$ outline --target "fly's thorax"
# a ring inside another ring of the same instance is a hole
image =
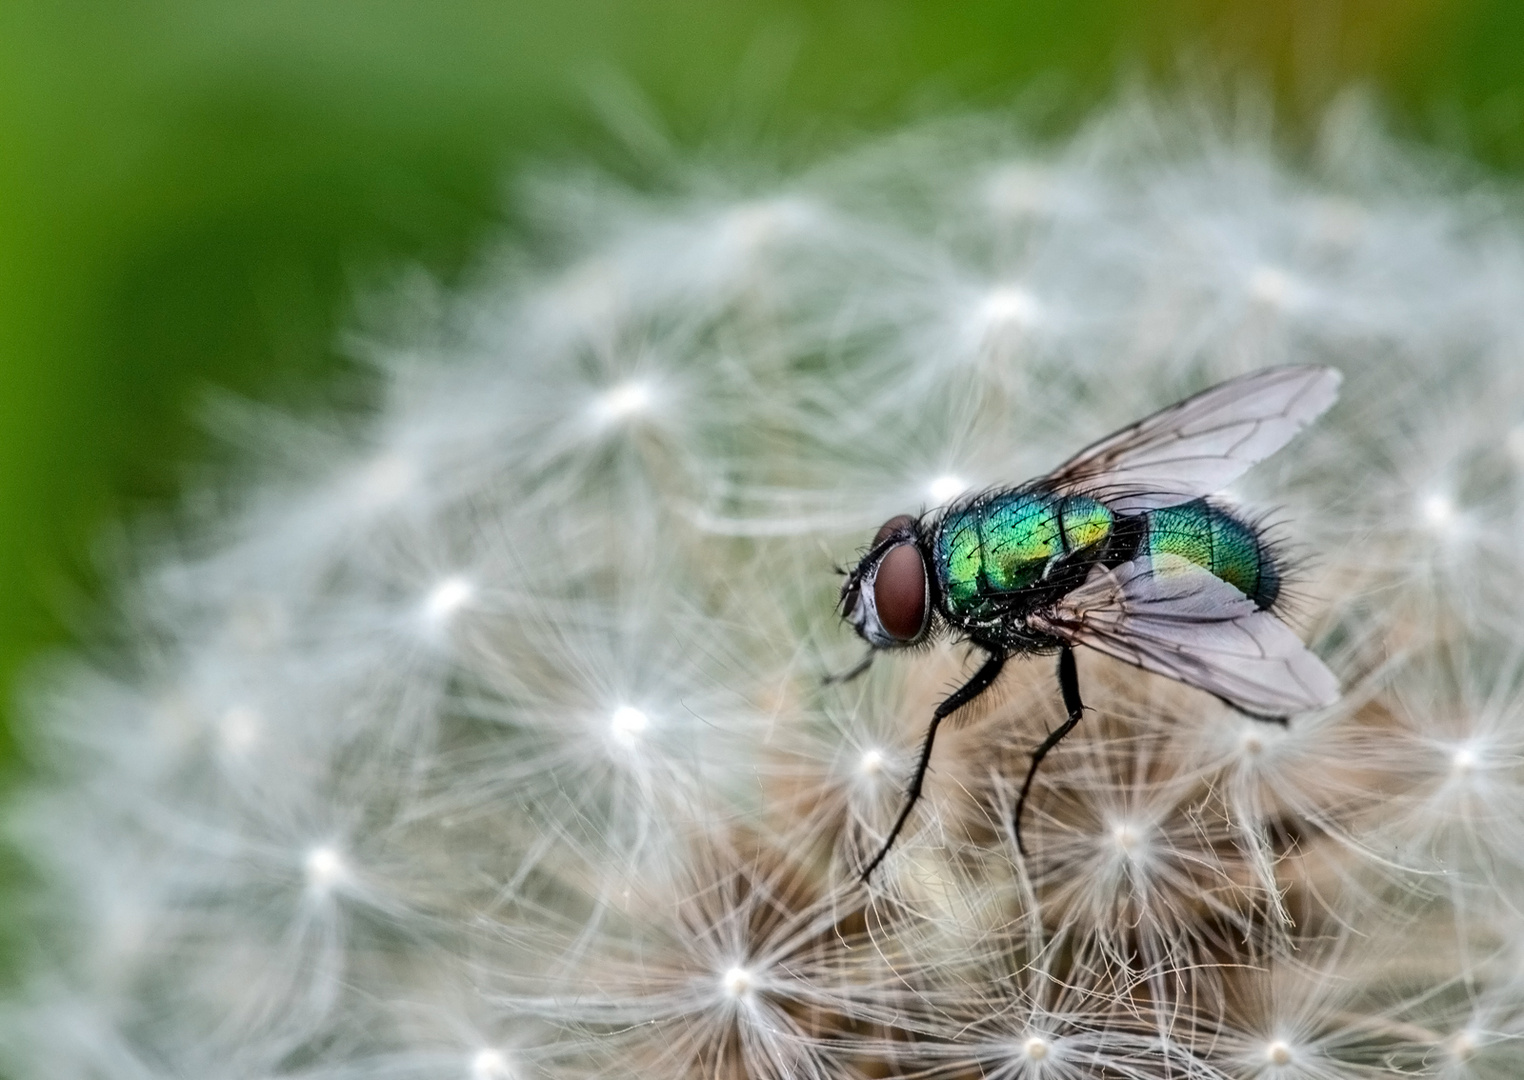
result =
[[[1229,511],[1202,500],[1189,502],[1152,511],[1147,516],[1147,528],[1140,554],[1170,554],[1189,560],[1241,591],[1262,609],[1271,609],[1279,595],[1281,576],[1269,546],[1256,528],[1232,515]]]
[[[1112,533],[1116,518],[1101,502],[1083,495],[1059,495],[1039,490],[1020,489],[978,497],[948,510],[932,538],[935,568],[949,615],[957,619],[977,619],[995,609],[1008,610],[1013,599],[1025,593],[1045,592],[1059,569],[1084,564],[1101,552]]]

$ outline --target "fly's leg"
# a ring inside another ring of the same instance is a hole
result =
[[[922,785],[928,766],[937,729],[944,718],[975,699],[990,686],[999,674],[1007,658],[1007,654],[992,652],[970,679],[937,706],[925,737],[918,764],[908,789],[903,807],[879,852],[862,872],[861,880],[865,882],[888,854],[920,796]]]
[[[822,685],[842,684],[852,681],[867,671],[873,662],[875,655],[875,650],[870,648],[862,660],[846,671],[840,673],[823,676]]]
[[[1024,807],[1037,771],[1046,754],[1072,731],[1082,715],[1084,708],[1080,697],[1076,665],[1071,647],[1064,646],[1059,654],[1058,669],[1058,680],[1067,716],[1066,720],[1046,738],[1032,754],[1031,763],[1015,804],[1013,815],[1013,828],[1018,850],[1024,858],[1027,853],[1022,840],[1021,823]]]
[[[1226,706],[1241,715],[1257,721],[1276,724],[1284,728],[1289,728],[1289,717],[1281,715],[1274,715],[1254,712],[1218,695],[1213,695]]]

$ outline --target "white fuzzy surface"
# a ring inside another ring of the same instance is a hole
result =
[[[44,882],[36,954],[0,1020],[4,1059],[16,1078],[1035,1077],[1507,1077],[1524,1054],[1524,605],[1519,498],[1524,484],[1524,232],[1512,196],[1383,139],[1356,109],[1333,116],[1309,164],[1280,163],[1262,131],[1232,130],[1212,111],[1119,105],[1063,144],[1034,146],[986,121],[945,125],[877,143],[768,188],[700,171],[658,195],[573,176],[541,181],[527,196],[541,231],[532,251],[504,251],[469,291],[398,290],[388,328],[361,341],[387,382],[384,403],[358,436],[318,418],[255,424],[274,464],[124,588],[124,653],[63,666],[35,691],[31,730],[51,777],[12,808],[11,827]],[[1344,701],[1281,729],[1239,717],[1200,693],[1085,655],[1080,668],[1090,713],[1041,774],[1027,822],[1031,859],[1017,859],[1008,814],[1026,755],[1059,713],[1050,659],[1014,662],[983,709],[939,740],[925,799],[869,890],[854,875],[891,820],[931,707],[973,660],[956,647],[882,658],[862,681],[821,686],[860,654],[833,611],[836,574],[886,517],[1041,473],[1093,438],[1223,377],[1283,362],[1334,364],[1347,376],[1335,410],[1228,494],[1274,521],[1292,556],[1291,621],[1342,678]]]

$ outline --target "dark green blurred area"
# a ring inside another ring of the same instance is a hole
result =
[[[72,621],[101,593],[91,554],[106,525],[171,505],[186,466],[210,453],[193,420],[197,397],[210,385],[299,406],[344,368],[336,346],[357,282],[414,262],[449,280],[503,224],[504,180],[526,162],[591,159],[616,166],[637,147],[754,150],[767,159],[799,160],[912,117],[1044,97],[1058,127],[1129,80],[1247,82],[1272,89],[1292,139],[1343,86],[1366,83],[1391,110],[1397,130],[1457,148],[1502,171],[1524,169],[1524,5],[1514,0],[1369,0],[1363,3],[1130,3],[1113,0],[929,3],[875,0],[815,4],[710,0],[563,0],[559,3],[242,0],[11,3],[0,6],[0,679],[10,700],[18,667],[40,648],[76,635]],[[609,85],[637,86],[649,109],[599,110]]]

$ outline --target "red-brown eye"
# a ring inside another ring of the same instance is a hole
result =
[[[885,632],[895,640],[910,641],[920,636],[925,628],[926,616],[926,569],[919,548],[911,542],[892,547],[881,561],[873,585],[875,606],[880,624]]]
[[[916,519],[909,515],[899,515],[892,518],[881,526],[874,538],[872,547],[876,547],[895,533],[908,529],[915,524]]]

